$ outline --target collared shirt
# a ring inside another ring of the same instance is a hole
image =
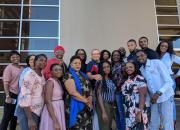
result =
[[[150,60],[148,59],[145,66],[141,66],[140,70],[143,76],[146,78],[147,82],[148,88],[150,95],[151,96],[158,91],[162,92],[162,95],[158,98],[157,103],[159,103],[163,102],[167,100],[172,96],[174,95],[173,87],[173,82],[167,69],[163,63],[159,60]]]
[[[127,61],[132,61],[137,62],[136,54],[137,50],[138,49],[134,50],[132,53],[131,51],[128,57],[127,56]]]
[[[159,59],[159,57],[158,53],[153,50],[149,48],[145,48],[147,49],[144,49],[144,51],[147,55],[147,58],[150,59]]]
[[[171,56],[170,53],[166,52],[162,57],[161,60],[167,68],[169,72],[171,75],[174,74],[172,70],[172,68],[171,68],[173,63],[176,63],[180,65],[180,57],[179,57],[173,54]],[[180,76],[180,68],[179,71],[177,73],[178,76]]]

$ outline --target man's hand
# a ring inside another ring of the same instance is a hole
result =
[[[154,104],[156,103],[158,98],[159,98],[160,95],[156,93],[152,96],[151,101],[151,103]]]

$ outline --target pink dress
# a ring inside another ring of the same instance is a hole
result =
[[[61,129],[62,130],[66,130],[65,117],[64,103],[63,98],[63,94],[64,92],[62,88],[61,84],[58,83],[55,79],[51,78],[47,79],[51,81],[55,84],[54,85],[52,97],[52,104],[55,115],[60,125]],[[53,124],[53,122],[49,114],[46,104],[45,105],[44,107],[41,115],[40,130],[55,130]]]

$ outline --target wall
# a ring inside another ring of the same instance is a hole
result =
[[[132,38],[138,40],[139,37],[144,36],[149,37],[150,47],[154,48],[157,46],[158,42],[157,30],[155,13],[154,0],[61,0],[61,37],[62,41],[61,43],[66,49],[65,60],[69,59],[70,56],[74,53],[77,48],[83,48],[87,51],[88,55],[92,49],[95,48],[112,50],[117,49],[122,46],[126,47],[127,41]]]

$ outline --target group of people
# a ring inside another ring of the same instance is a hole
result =
[[[180,69],[175,75],[172,69],[172,64],[174,63],[180,64],[180,57],[176,56],[174,52],[172,43],[168,41],[161,41],[155,51],[148,47],[149,42],[147,37],[141,37],[138,42],[141,49],[137,48],[136,40],[130,39],[127,43],[127,47],[130,53],[129,56],[126,56],[126,51],[123,46],[112,52],[105,50],[93,49],[91,52],[91,60],[87,65],[86,60],[87,56],[84,49],[78,49],[70,60],[69,67],[63,60],[65,49],[61,46],[56,46],[54,49],[54,53],[55,57],[51,59],[47,59],[46,55],[42,54],[34,55],[29,55],[26,60],[27,64],[25,68],[20,65],[20,54],[16,51],[10,51],[10,63],[5,69],[3,73],[3,82],[6,99],[5,99],[3,116],[0,126],[0,130],[5,130],[9,127],[10,130],[15,130],[18,121],[21,130],[109,130],[113,129],[122,130],[158,130],[162,127],[165,130],[174,130],[176,118],[176,109],[174,100],[175,80],[180,74]]]

